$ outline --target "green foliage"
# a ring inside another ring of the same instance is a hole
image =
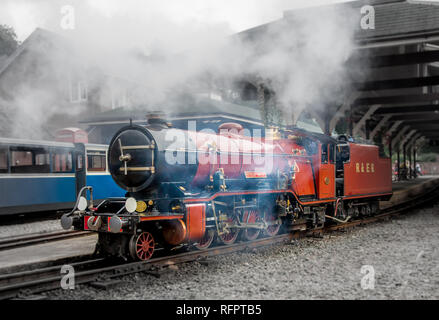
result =
[[[4,55],[8,56],[15,51],[18,45],[17,37],[15,32],[13,28],[6,25],[0,25],[0,56],[4,56]]]
[[[424,144],[421,149],[419,153],[434,153],[439,154],[439,147],[437,146],[432,146],[428,144]]]
[[[418,153],[416,156],[416,161],[419,162],[436,162],[438,157],[438,154],[436,153]],[[392,157],[392,163],[397,160],[397,156],[396,152],[395,152]],[[403,160],[403,156],[401,152],[400,157],[400,161],[402,162]],[[406,159],[408,160],[408,154]]]
[[[417,156],[417,161],[422,162],[435,162],[437,159],[438,155],[435,153],[421,153],[421,154]]]

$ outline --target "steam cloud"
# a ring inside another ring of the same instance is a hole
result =
[[[31,1],[18,1],[28,10],[37,8],[46,19],[39,22],[62,35],[61,43],[66,44],[61,51],[50,46],[40,48],[45,54],[45,62],[34,70],[25,70],[25,74],[33,72],[43,81],[55,74],[57,80],[65,83],[73,68],[87,70],[89,90],[95,87],[109,86],[115,78],[129,86],[131,105],[136,106],[142,105],[153,110],[160,108],[170,109],[179,102],[173,98],[173,92],[199,92],[213,88],[219,84],[225,89],[233,89],[234,81],[245,75],[255,75],[270,85],[273,90],[286,119],[290,119],[304,109],[312,107],[318,114],[328,103],[342,99],[348,79],[345,63],[353,51],[353,34],[357,21],[350,17],[358,16],[345,11],[322,9],[309,14],[306,9],[302,9],[300,16],[294,16],[273,24],[264,30],[255,44],[235,35],[230,25],[220,21],[208,23],[194,20],[190,21],[172,18],[163,12],[139,10],[138,14],[135,9],[151,5],[150,1],[126,1],[117,5],[114,1],[105,1],[108,5],[103,13],[100,0],[70,1],[75,9],[76,27],[73,31],[59,30],[60,8],[65,2],[42,0],[35,4]],[[59,114],[78,115],[86,111],[81,107],[66,109],[58,101],[60,91],[53,92],[53,82],[37,86],[24,80],[14,90],[13,98],[0,97],[0,107],[15,110],[14,115],[12,137],[47,137],[52,128],[44,127],[48,120],[63,122]],[[102,105],[108,104],[108,100],[94,101]],[[280,12],[288,7],[281,1]],[[1,5],[8,11],[8,1]],[[69,94],[64,87],[61,93]],[[70,61],[73,55],[75,62]]]

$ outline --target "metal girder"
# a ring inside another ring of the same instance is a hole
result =
[[[439,41],[439,34],[435,33],[428,34],[424,32],[424,33],[418,35],[414,35],[408,38],[402,39],[392,39],[384,40],[377,42],[369,42],[365,41],[361,43],[356,46],[357,49],[368,49],[377,48],[392,47],[409,45],[416,44],[422,44],[426,43]]]
[[[370,119],[370,118],[374,113],[380,106],[381,105],[372,105],[368,110],[362,117],[355,125],[353,129],[353,135],[356,135],[361,129],[364,124],[365,124],[366,120]]]
[[[376,68],[396,66],[435,62],[439,61],[439,50],[435,50],[433,51],[427,51],[411,53],[377,56],[358,59],[347,63],[362,63],[359,65],[367,65],[371,68]]]
[[[369,139],[372,140],[382,127],[387,123],[391,116],[389,115],[387,115],[382,118],[371,132],[369,136]]]
[[[344,116],[346,111],[350,108],[353,102],[358,98],[359,94],[360,93],[356,91],[350,94],[350,95],[343,105],[339,108],[331,119],[329,123],[329,131],[331,132],[334,130],[337,123],[340,118]]]
[[[427,77],[418,77],[399,79],[383,80],[371,81],[367,81],[363,83],[358,83],[354,85],[358,91],[385,90],[407,88],[420,87],[438,85],[439,83],[439,76],[429,76]]]
[[[402,122],[403,121],[398,121],[394,122],[390,129],[387,132],[388,135],[391,136],[393,132],[397,129]]]
[[[421,131],[426,134],[431,133],[438,133],[439,135],[439,127],[435,129],[424,129],[420,128],[419,130],[423,130]]]
[[[414,134],[412,138],[410,140],[407,145],[409,148],[413,146],[415,146],[413,145],[417,143],[416,142],[422,135],[423,134],[419,132],[415,134]]]
[[[428,120],[429,121],[435,121],[435,120],[439,121],[439,114],[434,112],[430,113],[425,113],[410,115],[400,115],[392,116],[391,120],[396,121],[404,121],[406,120],[411,122]]]
[[[439,133],[437,134],[425,134],[424,132],[424,136],[427,138],[432,139],[438,139],[439,137]]]
[[[312,108],[308,108],[310,109],[306,111],[316,120],[316,121],[319,125],[323,132],[325,131],[325,122]]]
[[[422,136],[422,138],[421,136],[415,144],[415,146],[418,150],[425,142],[426,144],[427,140],[426,138]]]
[[[421,125],[420,127],[416,126],[410,125],[411,128],[416,130],[421,133],[425,136],[432,136],[439,135],[439,130],[433,131],[429,130],[425,130]]]
[[[432,103],[439,100],[439,93],[430,93],[428,94],[417,94],[405,95],[391,96],[371,97],[367,97],[356,99],[353,104],[353,106],[368,105],[379,104],[383,105],[384,104],[402,104],[413,103],[428,102]]]
[[[430,112],[438,112],[439,115],[439,105],[437,104],[433,104],[431,105],[426,105],[408,106],[386,107],[381,108],[375,112],[375,114],[380,115],[393,114],[391,115],[404,114],[410,113],[412,114]]]
[[[397,137],[393,138],[391,144],[393,150],[395,146],[396,146],[396,144],[400,142],[401,138],[402,138],[404,133],[409,129],[409,126],[404,126],[399,132],[396,136]]]
[[[421,126],[426,129],[428,128],[433,130],[437,128],[439,128],[439,120],[425,120],[421,121],[415,120],[414,121],[406,120],[405,123],[410,124],[413,126]]]
[[[401,145],[405,145],[409,139],[418,131],[416,130],[412,129],[414,130],[412,130],[406,135],[404,137],[401,141],[400,143]]]

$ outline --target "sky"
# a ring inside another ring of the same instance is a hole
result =
[[[12,26],[16,31],[19,41],[23,41],[37,26],[54,31],[60,31],[60,22],[63,16],[60,9],[67,5],[75,8],[75,22],[78,27],[91,26],[90,21],[101,21],[100,26],[108,24],[117,19],[131,23],[133,29],[137,26],[151,26],[148,21],[160,21],[177,25],[215,25],[220,26],[229,33],[237,32],[281,18],[284,10],[347,1],[345,0],[0,0],[0,24],[6,24]],[[156,22],[153,26],[160,27],[160,23]]]

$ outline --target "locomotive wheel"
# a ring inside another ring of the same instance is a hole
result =
[[[367,216],[367,211],[366,206],[362,206],[361,205],[360,210],[361,217],[363,217]]]
[[[143,233],[133,235],[130,240],[129,247],[130,254],[133,259],[138,260],[145,261],[151,258],[154,252],[155,247],[155,243],[154,238],[151,233],[147,232],[141,232]]]
[[[243,222],[248,223],[255,223],[260,222],[260,215],[258,210],[246,210],[243,217]],[[247,228],[243,230],[242,236],[243,240],[250,241],[252,241],[256,239],[260,234],[260,229],[254,228]]]
[[[215,230],[210,228],[208,229],[206,229],[204,236],[199,240],[197,244],[195,244],[195,247],[200,250],[204,250],[210,247],[211,243],[212,244],[215,237]]]
[[[270,225],[264,230],[264,234],[270,237],[272,237],[278,234],[279,231],[281,226],[279,223],[274,224]],[[264,219],[268,224],[272,223],[277,220],[277,218],[275,214],[269,208],[265,207],[263,210],[264,214]]]
[[[233,244],[237,239],[241,230],[234,228],[231,229],[230,228],[228,233],[223,233],[220,235],[218,235],[218,242],[226,245]],[[236,222],[236,218],[230,218],[226,221],[229,223],[234,223]]]

